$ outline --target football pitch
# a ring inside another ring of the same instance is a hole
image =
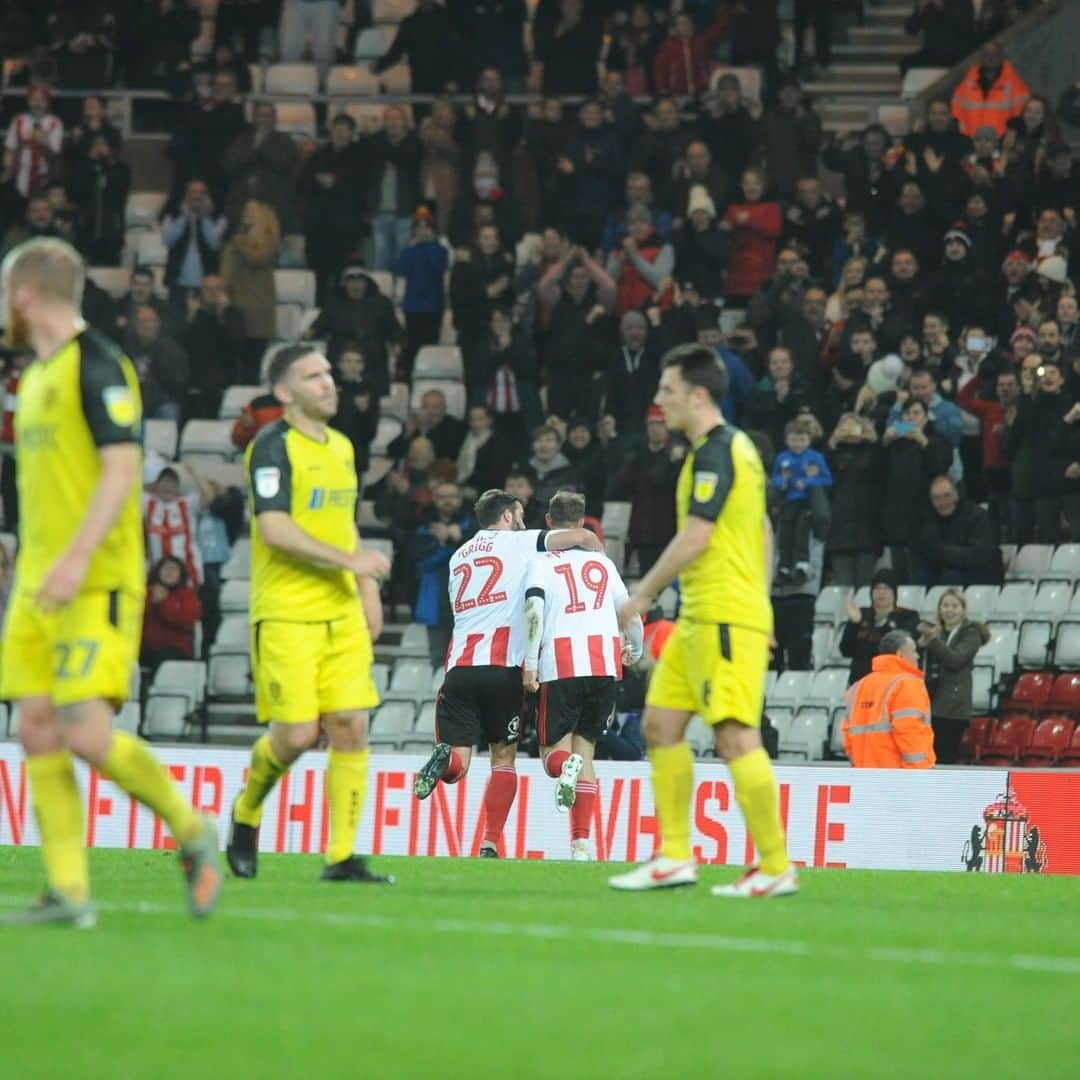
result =
[[[185,916],[175,857],[161,852],[93,851],[90,856],[101,920],[91,933],[56,927],[0,929],[2,1073],[10,1077],[190,1078],[341,1077],[388,1078],[931,1077],[1072,1077],[1080,1074],[1080,881],[1062,877],[838,871],[804,872],[801,896],[773,902],[715,900],[706,886],[736,876],[734,870],[705,869],[698,887],[669,893],[615,894],[604,886],[610,864],[383,858],[375,865],[398,876],[396,888],[319,883],[317,857],[263,855],[257,882],[228,881],[219,914],[199,925]],[[0,847],[0,907],[19,907],[41,887],[37,850]]]

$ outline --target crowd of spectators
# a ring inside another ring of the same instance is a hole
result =
[[[315,63],[333,63],[336,2],[219,3],[216,46],[208,59],[192,64],[193,3],[100,3],[0,4],[0,34],[19,45],[10,78],[28,85],[25,106],[9,123],[0,188],[0,253],[32,235],[64,235],[96,266],[120,263],[132,175],[99,91],[113,85],[167,89],[173,183],[159,223],[167,257],[160,293],[149,270],[135,266],[128,294],[116,301],[90,287],[86,317],[124,345],[139,371],[148,418],[214,418],[227,385],[256,381],[266,345],[276,336],[274,269],[298,234],[317,279],[318,314],[304,333],[325,343],[342,385],[339,427],[353,442],[361,471],[368,469],[384,396],[411,377],[417,353],[453,328],[464,363],[465,416],[451,416],[445,392],[431,388],[388,449],[389,469],[363,494],[398,553],[389,598],[431,629],[433,656],[445,642],[447,555],[476,527],[468,508],[472,493],[497,484],[519,493],[534,525],[555,489],[580,489],[598,529],[607,500],[631,502],[626,565],[646,571],[675,531],[673,487],[688,449],[652,403],[664,351],[692,339],[714,350],[732,376],[724,416],[752,433],[764,459],[780,542],[776,590],[781,662],[807,664],[812,599],[823,582],[869,586],[883,553],[896,582],[965,585],[1001,579],[1000,542],[1080,540],[1080,341],[1075,287],[1080,174],[1058,122],[1080,116],[1076,87],[1055,104],[1032,91],[991,40],[956,89],[898,136],[877,125],[828,135],[798,76],[807,63],[800,35],[795,68],[781,69],[776,1],[659,4],[541,0],[529,22],[524,2],[419,2],[374,70],[409,62],[414,91],[437,95],[434,102],[387,106],[373,130],[331,109],[318,142],[279,132],[274,103],[246,97],[262,26],[280,25],[279,56],[299,59],[308,33]],[[994,34],[1019,5],[983,4],[976,20],[969,0],[916,0],[907,30],[924,35],[920,63],[951,63]],[[200,564],[166,547],[154,555],[152,616],[161,623],[177,589],[201,589],[204,619],[214,608]],[[817,66],[829,66],[830,3],[796,2],[796,25],[818,29]],[[183,527],[197,548],[201,518],[232,522],[224,492],[204,492]],[[278,412],[269,397],[255,399],[233,431],[238,448]],[[760,100],[730,72],[713,76],[718,63],[758,66],[764,77]],[[153,477],[152,505],[175,534],[168,472]],[[49,87],[89,89],[83,100],[53,100]],[[123,16],[128,7],[155,13],[157,30]],[[378,281],[385,271],[401,279],[400,304]],[[10,483],[4,482],[6,521],[18,514]],[[507,101],[520,90],[538,94],[528,106]]]

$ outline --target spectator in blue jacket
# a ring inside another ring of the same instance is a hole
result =
[[[746,365],[740,357],[722,344],[723,336],[719,324],[719,308],[706,303],[695,311],[696,338],[698,343],[714,350],[726,367],[729,378],[729,390],[722,403],[722,411],[726,421],[736,426],[741,426],[746,409],[755,391],[755,382]]]
[[[908,387],[909,399],[920,401],[925,405],[936,434],[954,448],[959,447],[964,431],[963,411],[956,405],[941,396],[937,388],[937,380],[933,372],[927,368],[917,368],[911,372]],[[898,400],[889,413],[886,426],[892,426],[900,420],[904,402]]]
[[[413,217],[411,241],[398,257],[397,274],[405,280],[405,292],[402,306],[406,325],[406,344],[400,359],[401,371],[404,381],[410,381],[415,357],[421,346],[438,344],[445,305],[444,277],[448,263],[448,251],[436,238],[434,218],[427,206],[420,206]]]
[[[780,508],[777,533],[777,566],[776,580],[778,584],[803,585],[808,580],[810,564],[810,541],[812,532],[822,540],[827,533],[829,521],[828,501],[823,490],[832,486],[832,477],[825,457],[811,447],[811,438],[807,423],[797,418],[785,426],[785,448],[775,459],[772,477],[772,485],[783,493],[783,502]]]
[[[448,647],[453,621],[449,600],[449,562],[454,552],[476,532],[477,526],[470,509],[464,505],[460,487],[454,482],[443,482],[436,487],[426,521],[418,526],[412,540],[411,554],[418,577],[418,587],[414,611],[415,622],[428,627],[429,652],[432,663],[442,663]]]

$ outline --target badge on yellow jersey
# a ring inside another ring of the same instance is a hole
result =
[[[136,410],[134,397],[129,387],[111,386],[103,389],[103,401],[109,417],[115,425],[122,427],[131,427],[136,421]]]
[[[719,476],[716,472],[702,471],[696,471],[693,477],[693,499],[699,503],[706,503],[714,496],[719,480]]]

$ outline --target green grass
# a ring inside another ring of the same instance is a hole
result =
[[[1067,1077],[1080,1069],[1080,881],[1066,878],[839,871],[806,872],[797,898],[767,903],[714,900],[705,886],[735,874],[708,870],[698,888],[664,894],[618,895],[605,888],[608,865],[385,858],[377,864],[400,878],[395,889],[319,883],[317,858],[264,855],[257,882],[229,881],[218,916],[198,925],[185,916],[173,857],[161,853],[96,851],[90,856],[101,919],[95,932],[50,928],[0,930],[2,1075],[15,1078],[435,1078],[874,1077]],[[35,892],[42,880],[37,851],[0,847],[0,904],[8,910]]]

